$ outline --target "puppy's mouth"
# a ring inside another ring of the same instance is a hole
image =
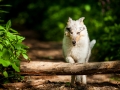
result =
[[[76,45],[76,41],[72,41],[73,46],[75,46]]]
[[[76,44],[73,44],[73,46],[76,46]]]

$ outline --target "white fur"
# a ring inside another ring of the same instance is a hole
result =
[[[71,63],[87,63],[89,59],[91,53],[91,49],[94,45],[96,41],[95,40],[90,43],[88,34],[87,29],[83,22],[84,18],[83,17],[77,20],[76,21],[71,19],[72,18],[69,18],[68,23],[65,29],[65,34],[63,40],[63,52],[66,62]],[[74,76],[74,74],[71,78],[71,84],[74,84],[75,79],[77,80],[75,81],[83,84],[86,84],[87,83],[86,79],[86,75],[80,75]],[[76,41],[75,47],[72,42],[72,41]],[[70,28],[70,31],[67,31],[66,29],[67,27]],[[80,35],[80,37],[78,41],[76,38],[76,37],[79,36]],[[81,33],[79,35],[76,33],[79,32]],[[84,29],[79,29],[83,27],[84,27]],[[71,33],[72,31],[72,35]]]

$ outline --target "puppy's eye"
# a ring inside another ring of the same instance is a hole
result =
[[[77,32],[77,34],[80,34],[80,32]]]
[[[84,27],[80,27],[80,30],[84,30],[86,28]]]
[[[83,30],[83,27],[80,27],[80,30]]]

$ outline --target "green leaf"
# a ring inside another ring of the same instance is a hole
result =
[[[17,38],[19,43],[21,43],[25,38],[21,36],[16,35],[18,36],[15,38]]]
[[[24,77],[24,76],[20,76],[20,77],[23,81]]]
[[[3,71],[3,75],[5,76],[6,79],[8,77],[8,73],[5,71]]]
[[[19,68],[20,64],[20,60],[18,59],[14,59],[14,61],[17,67],[18,66]]]
[[[69,86],[70,86],[70,82],[66,82],[66,85]]]
[[[11,41],[12,40],[16,38],[16,36],[15,35],[9,32],[7,32],[7,35]]]
[[[11,61],[5,60],[0,59],[0,64],[1,64],[5,67],[7,67],[12,64],[9,62]]]
[[[8,60],[11,58],[11,54],[13,53],[10,53],[11,50],[7,48],[3,48],[2,53],[0,53],[3,59]]]
[[[10,32],[11,30],[14,34],[18,34],[19,33],[15,30],[11,28],[10,27]]]
[[[12,65],[12,66],[15,71],[20,72],[19,66],[18,68],[14,62]]]
[[[0,26],[0,31],[3,30],[4,30],[6,29],[2,26]]]
[[[11,26],[11,21],[9,20],[6,25],[6,30],[10,30],[9,29]]]
[[[7,39],[6,42],[5,40],[6,46],[10,45],[10,43]]]
[[[25,59],[29,59],[27,54],[23,53],[22,54]]]
[[[3,45],[1,43],[0,45],[0,50],[2,50],[3,49]]]
[[[21,50],[18,50],[16,53],[16,57],[19,57],[21,54]]]
[[[26,49],[30,48],[29,47],[23,44],[21,44],[21,46],[26,52]]]
[[[20,50],[21,49],[21,45],[23,44],[20,43],[18,43],[14,45],[17,50]]]

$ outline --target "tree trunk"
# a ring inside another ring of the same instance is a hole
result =
[[[27,63],[29,62],[21,62],[21,64],[20,68],[21,72],[19,72],[23,75],[83,75],[98,74],[105,74],[116,73],[120,73],[120,61],[116,61],[102,62],[87,63],[83,64],[75,63],[74,64],[70,63],[56,63],[50,62],[52,63],[48,62],[32,61],[31,62]]]

